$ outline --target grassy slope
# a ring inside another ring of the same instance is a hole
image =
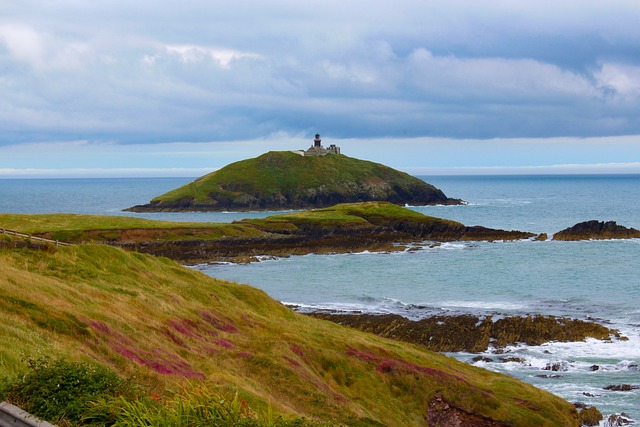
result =
[[[228,236],[250,236],[258,233],[254,228],[226,223],[180,222],[161,221],[123,216],[116,216],[65,214],[0,214],[0,227],[28,234],[39,235],[45,234],[49,237],[56,240],[73,242],[84,240],[85,232],[92,231],[101,231],[105,233],[98,233],[91,239],[100,240],[108,240],[119,236],[108,231],[129,230],[152,230],[157,232],[149,236],[159,240],[167,240],[192,238],[196,232],[198,238],[216,238]]]
[[[340,155],[332,155],[317,157],[305,157],[289,152],[270,152],[258,157],[233,163],[221,169],[153,199],[151,203],[158,202],[169,203],[188,199],[203,205],[216,204],[214,199],[220,196],[234,199],[246,193],[260,199],[267,199],[284,192],[288,192],[300,196],[320,187],[325,191],[346,192],[353,190],[350,183],[360,183],[365,176],[369,184],[374,185],[386,182],[411,183],[422,186],[431,186],[412,176],[380,164]]]
[[[0,214],[0,227],[28,234],[46,234],[59,241],[81,241],[85,232],[101,230],[106,232],[92,237],[106,239],[116,236],[106,231],[126,230],[157,230],[162,232],[148,235],[149,239],[162,240],[183,239],[196,237],[202,239],[209,238],[213,239],[225,236],[254,236],[264,232],[293,231],[312,228],[319,229],[326,228],[337,229],[370,228],[379,225],[402,222],[437,224],[463,227],[463,225],[454,221],[426,216],[417,212],[387,202],[365,202],[367,203],[341,204],[328,208],[276,215],[261,219],[249,219],[234,223],[183,223],[142,219],[133,217],[65,214]]]
[[[476,368],[410,345],[394,342],[294,313],[260,291],[248,286],[218,281],[169,261],[98,245],[84,245],[43,251],[23,250],[0,250],[0,350],[0,375],[13,374],[23,369],[23,356],[47,353],[73,360],[93,359],[113,367],[123,375],[135,373],[148,381],[158,381],[160,390],[185,381],[225,385],[242,390],[256,408],[270,404],[276,412],[301,414],[345,421],[368,418],[390,425],[421,425],[429,400],[437,393],[459,407],[519,426],[575,425],[575,411],[571,405],[549,394],[507,377]]]

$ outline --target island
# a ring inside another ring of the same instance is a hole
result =
[[[126,210],[134,212],[188,211],[252,211],[308,209],[326,207],[341,203],[349,203],[373,201],[385,201],[400,205],[448,205],[463,204],[461,200],[447,197],[441,190],[416,177],[381,164],[349,157],[340,153],[340,148],[333,145],[328,148],[323,148],[317,134],[313,146],[307,150],[289,151],[271,151],[255,158],[235,162],[178,188],[156,197],[147,204],[135,206]]]

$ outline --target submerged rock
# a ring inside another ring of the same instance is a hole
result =
[[[446,352],[457,352],[464,351],[477,353],[486,351],[490,344],[496,347],[503,347],[520,343],[531,345],[538,345],[553,341],[568,342],[581,341],[587,338],[606,340],[619,336],[618,331],[607,328],[594,322],[550,316],[516,316],[499,319],[494,322],[491,316],[481,317],[470,315],[444,316],[434,316],[416,321],[394,314],[377,315],[373,314],[353,314],[316,312],[310,315],[389,338],[422,345],[433,351]]]
[[[624,239],[635,238],[640,238],[640,230],[629,228],[619,225],[614,221],[601,222],[603,221],[592,220],[579,223],[569,228],[563,230],[553,235],[553,240],[567,241],[584,240]]]

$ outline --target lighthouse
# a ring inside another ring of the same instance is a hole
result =
[[[303,156],[324,156],[328,154],[340,154],[340,147],[336,146],[335,144],[331,144],[328,148],[322,147],[321,141],[320,134],[316,133],[313,141],[313,145],[305,151],[300,150],[295,152]]]

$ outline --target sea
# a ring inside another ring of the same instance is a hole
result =
[[[548,241],[485,242],[451,242],[436,246],[417,241],[411,251],[293,256],[279,258],[265,257],[259,262],[244,264],[221,263],[191,266],[213,277],[252,285],[264,290],[274,298],[301,311],[323,310],[353,312],[394,313],[415,319],[437,314],[472,314],[493,317],[542,314],[593,320],[620,331],[627,339],[604,342],[591,339],[575,343],[549,343],[538,346],[517,345],[505,348],[503,355],[492,348],[481,354],[482,360],[474,361],[478,354],[450,353],[451,357],[494,371],[505,373],[574,402],[595,406],[605,415],[623,413],[640,423],[640,239],[567,242]],[[552,234],[578,223],[589,220],[614,221],[623,226],[640,229],[640,175],[516,175],[510,176],[423,176],[419,177],[444,191],[447,196],[464,200],[467,204],[456,206],[408,207],[423,214],[455,220],[469,225]],[[155,196],[189,182],[191,178],[134,178],[130,179],[0,179],[0,213],[44,213],[61,212],[85,214],[127,215],[161,220],[227,222],[244,218],[272,215],[279,212],[162,213],[123,213],[124,208],[145,203]],[[609,390],[608,386],[631,385],[628,391]],[[504,356],[518,362],[503,362]]]

